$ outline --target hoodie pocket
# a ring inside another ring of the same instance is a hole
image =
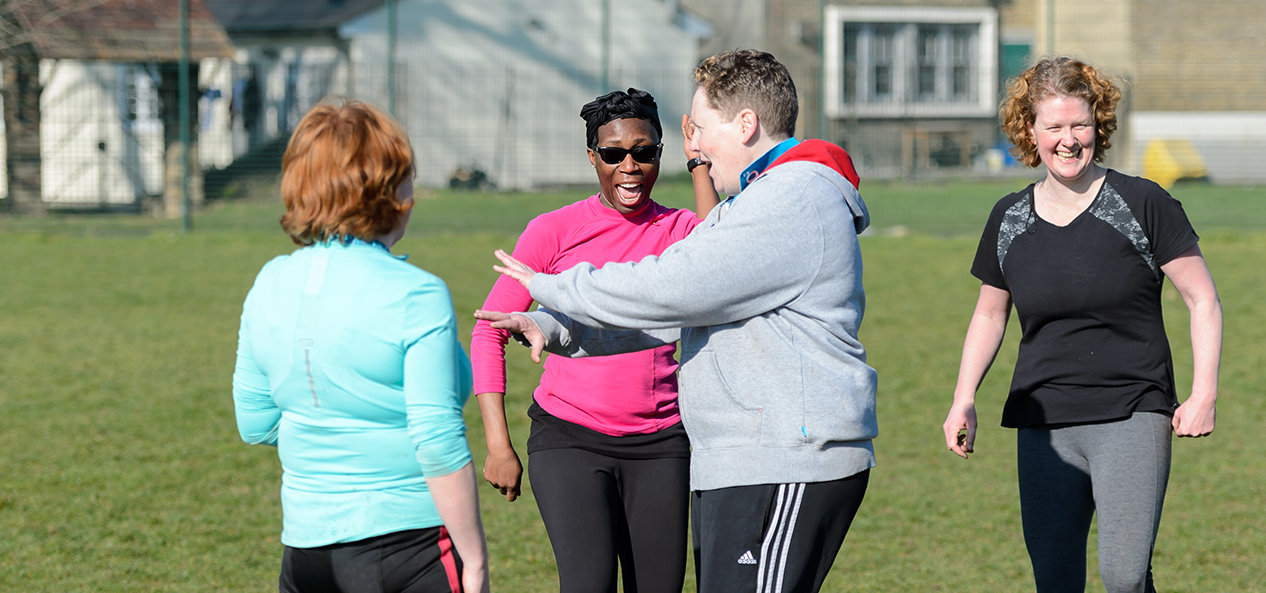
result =
[[[721,372],[713,352],[701,351],[680,368],[682,392],[679,403],[683,424],[689,435],[692,447],[699,449],[722,449],[754,446],[760,442],[762,409],[756,403],[749,404],[738,398]]]

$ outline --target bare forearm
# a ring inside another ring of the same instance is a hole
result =
[[[995,359],[1005,333],[1005,321],[1000,322],[978,314],[973,316],[964,344],[958,377],[954,395],[955,402],[973,403],[975,394]]]
[[[484,467],[483,476],[487,481],[511,502],[515,501],[521,493],[522,464],[513,446],[508,430],[504,407],[504,394],[495,392],[477,394],[485,431],[488,453]]]
[[[1192,246],[1186,252],[1162,266],[1162,271],[1182,297],[1190,312],[1190,329],[1193,351],[1193,381],[1191,399],[1202,406],[1211,406],[1217,395],[1218,372],[1220,361],[1223,319],[1220,301],[1215,284],[1198,246]]]
[[[980,294],[965,339],[953,404],[942,427],[947,448],[952,452],[966,459],[974,450],[977,421],[974,403],[976,392],[993,362],[1004,336],[1011,305],[1009,292],[982,283]]]
[[[435,505],[464,565],[463,572],[472,571],[472,574],[481,574],[484,585],[481,589],[487,591],[487,547],[479,509],[479,503],[473,464],[467,464],[457,471],[441,477],[428,477],[426,481]]]
[[[504,408],[504,393],[487,392],[476,395],[484,428],[486,444],[490,452],[494,450],[513,450]]]
[[[715,189],[710,176],[710,164],[697,165],[691,173],[693,187],[696,216],[701,219],[706,218],[710,212],[719,202],[719,197]]]
[[[981,292],[966,335],[954,397],[955,405],[974,403],[975,394],[993,362],[999,349],[1004,336],[1011,306],[1010,293],[982,283]]]
[[[1220,301],[1216,298],[1194,303],[1191,309],[1190,329],[1193,353],[1193,381],[1191,397],[1209,403],[1216,402],[1222,342],[1223,321]]]

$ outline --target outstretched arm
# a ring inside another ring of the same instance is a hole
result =
[[[600,329],[581,325],[562,314],[542,308],[530,313],[508,313],[493,311],[478,310],[473,314],[476,318],[490,322],[492,327],[509,331],[517,341],[530,348],[533,361],[539,363],[541,352],[546,351],[571,358],[602,356],[646,350],[674,343],[680,339],[681,331],[675,328],[655,330],[642,330]]]
[[[541,355],[546,349],[549,344],[549,339],[541,330],[538,324],[526,314],[516,312],[508,313],[497,311],[475,310],[474,315],[477,319],[489,322],[492,328],[509,331],[516,340],[531,348],[531,358],[536,364],[541,364]]]
[[[1003,339],[1011,307],[1010,292],[982,283],[978,302],[967,332],[952,406],[943,425],[945,441],[949,450],[966,459],[974,450],[977,421],[974,403],[975,394],[993,362]]]
[[[1190,397],[1175,411],[1173,422],[1174,433],[1180,437],[1200,437],[1208,435],[1214,430],[1223,323],[1222,311],[1216,287],[1198,246],[1193,246],[1185,252],[1162,266],[1162,270],[1183,298],[1190,312],[1190,330],[1192,342],[1194,374]]]
[[[703,164],[696,166],[690,173],[693,187],[696,217],[700,219],[706,218],[710,212],[720,201],[712,180],[710,176],[711,163],[703,160]],[[687,114],[682,116],[682,133],[685,140],[683,148],[687,160],[698,158],[702,159],[701,154],[698,150],[691,150],[694,127]]]
[[[537,272],[505,252],[504,250],[499,249],[494,251],[494,256],[500,260],[503,265],[493,265],[494,270],[519,282],[530,294],[531,282]]]

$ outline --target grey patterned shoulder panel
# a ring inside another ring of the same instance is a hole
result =
[[[1128,206],[1118,192],[1105,181],[1099,198],[1090,206],[1090,213],[1095,217],[1107,223],[1127,238],[1132,243],[1154,274],[1159,277],[1157,266],[1155,263],[1149,240]]]
[[[998,233],[997,248],[997,256],[1000,269],[1003,269],[1004,262],[1010,246],[1015,238],[1028,230],[1036,222],[1032,209],[1032,195],[1026,195],[1005,211]]]

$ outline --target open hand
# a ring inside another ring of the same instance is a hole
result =
[[[536,275],[536,272],[526,265],[514,258],[503,250],[498,249],[493,253],[503,264],[503,266],[493,266],[494,270],[506,276],[508,276],[518,281],[530,292],[530,286],[532,278]]]
[[[534,320],[520,313],[506,313],[495,311],[476,310],[473,315],[478,319],[489,321],[492,328],[506,330],[521,335],[528,340],[531,351],[532,360],[539,364],[541,360],[541,355],[546,345],[546,338]]]

